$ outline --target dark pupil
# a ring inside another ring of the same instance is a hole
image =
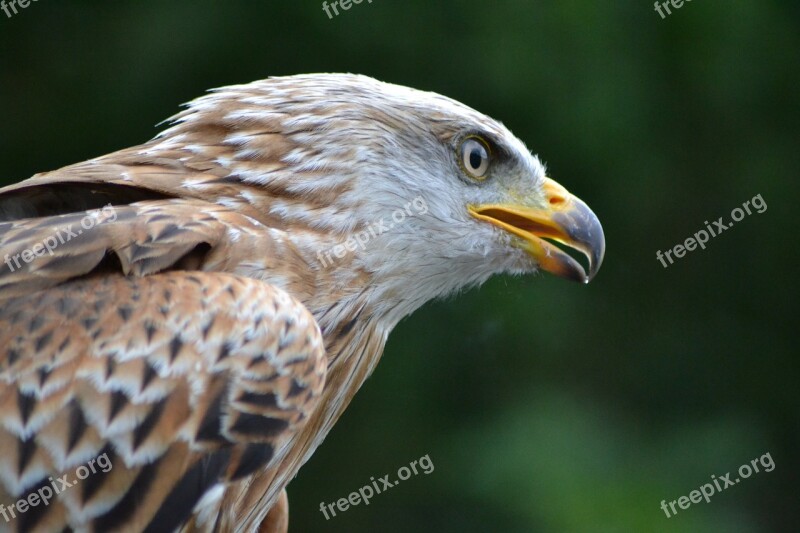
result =
[[[472,168],[477,169],[481,166],[483,158],[482,154],[480,150],[476,148],[470,152],[469,160]]]

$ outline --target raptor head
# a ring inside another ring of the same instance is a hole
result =
[[[361,75],[317,74],[270,79],[221,89],[195,101],[157,141],[168,143],[176,139],[188,155],[218,151],[215,163],[226,168],[227,176],[251,188],[238,190],[236,201],[254,204],[273,227],[291,228],[298,249],[323,269],[338,270],[341,278],[367,272],[374,285],[382,285],[384,296],[401,296],[418,304],[461,287],[482,282],[494,274],[545,271],[574,281],[589,282],[596,274],[603,260],[605,244],[601,224],[587,205],[547,176],[543,164],[502,123],[441,95],[380,82]],[[191,134],[213,132],[220,137],[213,145],[193,143]],[[586,256],[585,268],[565,250],[569,247]]]

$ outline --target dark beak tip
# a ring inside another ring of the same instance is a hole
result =
[[[591,253],[589,260],[589,271],[586,280],[587,284],[595,278],[601,267],[604,259],[605,251],[605,238],[598,220],[597,225],[597,236],[590,245]]]
[[[584,202],[576,199],[576,204],[572,213],[559,215],[555,220],[565,227],[570,238],[575,244],[574,248],[581,251],[588,260],[588,271],[583,272],[582,279],[575,280],[587,284],[595,278],[603,262],[605,251],[605,240],[603,228],[598,218]]]

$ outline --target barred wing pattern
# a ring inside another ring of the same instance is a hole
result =
[[[20,511],[0,528],[60,532],[66,527],[82,531],[171,531],[185,522],[196,508],[214,505],[213,496],[222,497],[222,488],[269,466],[283,445],[298,431],[313,410],[324,385],[326,364],[321,335],[313,318],[303,306],[286,293],[257,280],[219,273],[171,272],[138,278],[110,275],[73,281],[18,299],[5,300],[0,311],[0,424],[0,501],[6,508],[65,474],[73,480],[79,466],[105,454],[111,465],[62,492],[48,504]],[[197,513],[192,521],[217,520],[217,512]],[[214,528],[214,524],[195,523],[196,527]]]

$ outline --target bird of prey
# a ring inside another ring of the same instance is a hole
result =
[[[317,74],[273,78],[215,90],[190,103],[151,141],[0,188],[0,474],[0,530],[53,532],[70,531],[287,531],[286,486],[323,440],[379,360],[387,337],[397,323],[429,300],[481,283],[497,273],[525,274],[544,271],[585,283],[595,275],[604,256],[604,235],[598,219],[584,203],[546,175],[543,165],[501,123],[446,97],[347,74]],[[586,269],[561,248],[561,244],[588,256]]]

